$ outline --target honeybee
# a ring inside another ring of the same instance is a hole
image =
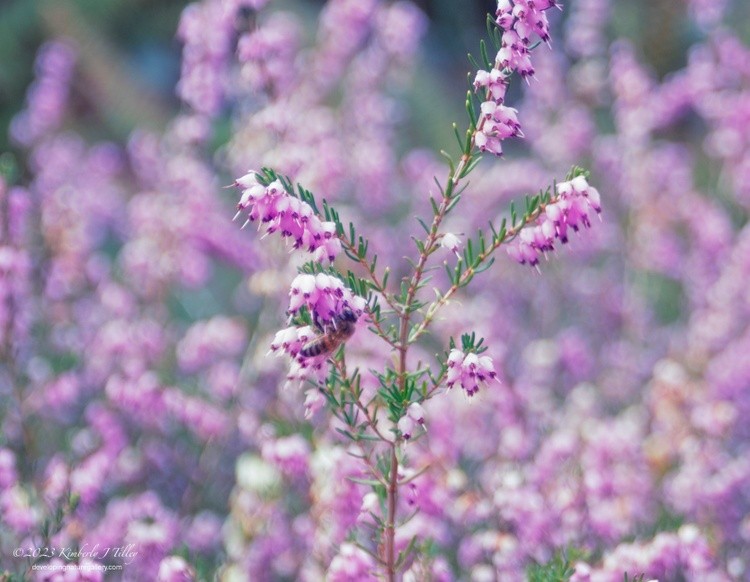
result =
[[[328,326],[322,327],[321,334],[306,344],[300,351],[301,356],[307,358],[315,357],[325,354],[331,354],[354,334],[356,327],[357,317],[355,313],[346,307],[341,313],[333,318],[332,322]]]

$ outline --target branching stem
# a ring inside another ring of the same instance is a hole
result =
[[[457,283],[455,283],[443,294],[428,307],[423,320],[411,333],[410,342],[413,343],[422,335],[433,320],[438,310],[447,303],[450,299],[467,280],[475,275],[476,267],[468,267],[461,275]],[[537,219],[544,211],[546,204],[539,204],[535,211],[528,215],[524,216],[518,224],[508,229],[504,237],[493,240],[492,244],[482,253],[478,255],[477,266],[482,265],[500,246],[513,240],[525,226]]]

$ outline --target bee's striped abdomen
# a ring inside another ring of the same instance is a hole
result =
[[[300,351],[300,355],[303,357],[315,357],[320,355],[329,350],[328,347],[328,343],[326,336],[321,336],[306,344]]]
[[[301,357],[306,358],[316,357],[325,354],[329,354],[333,352],[353,335],[357,318],[350,310],[345,310],[342,315],[336,317],[331,326],[318,336],[302,347],[299,353]]]

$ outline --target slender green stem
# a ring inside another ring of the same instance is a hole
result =
[[[387,291],[382,279],[378,277],[376,272],[367,261],[365,258],[360,258],[354,245],[346,236],[340,236],[340,240],[343,246],[349,251],[351,256],[358,257],[356,262],[364,267],[369,275],[373,288],[381,294],[386,302],[393,311],[397,312],[398,306],[391,295]],[[389,336],[375,317],[372,317],[371,320],[380,337],[389,344],[392,348],[396,349],[397,345]]]
[[[377,421],[370,413],[367,407],[361,401],[356,393],[352,382],[348,380],[345,363],[343,358],[340,360],[333,360],[334,365],[340,374],[343,385],[349,387],[349,393],[351,396],[353,402],[359,411],[364,415],[368,425],[375,435],[384,442],[388,443],[393,442],[386,437],[377,427]]]

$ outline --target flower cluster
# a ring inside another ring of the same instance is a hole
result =
[[[375,563],[371,556],[366,552],[352,543],[343,543],[338,554],[332,561],[327,573],[326,579],[332,582],[364,582],[372,579],[372,573],[375,567]]]
[[[548,21],[544,11],[554,7],[560,7],[555,0],[499,0],[496,15],[496,22],[504,31],[502,39],[502,47],[497,56],[498,62],[504,67],[519,71],[522,76],[528,76],[533,75],[534,71],[530,64],[528,45],[534,33],[545,42],[549,43],[550,38]]]
[[[397,427],[404,439],[409,440],[413,434],[414,428],[418,425],[426,429],[425,424],[425,412],[422,406],[418,402],[413,402],[407,407],[405,415],[398,422]]]
[[[692,57],[708,70],[719,68],[738,71],[739,79],[730,78],[726,79],[717,78],[716,86],[702,87],[703,93],[697,100],[696,105],[705,118],[709,128],[706,145],[706,149],[709,154],[723,163],[728,180],[737,192],[738,201],[747,209],[750,204],[750,140],[747,129],[750,116],[750,72],[746,65],[750,56],[750,49],[738,43],[727,42],[715,56],[705,50]],[[698,84],[700,72],[692,72],[690,82]]]
[[[584,562],[575,563],[575,572],[571,578],[571,582],[590,582],[598,580],[619,579],[622,572],[638,572],[659,580],[678,579],[682,577],[689,579],[725,579],[717,572],[707,539],[694,524],[687,524],[680,527],[677,532],[661,532],[648,542],[625,543],[620,545],[612,552],[604,556],[601,568],[593,568]]]
[[[487,151],[498,156],[502,154],[502,147],[501,142],[510,137],[523,136],[517,117],[517,110],[500,104],[495,101],[485,101],[481,106],[482,121],[475,137],[475,143],[481,151]]]
[[[28,268],[28,258],[24,256],[23,252],[16,249],[9,245],[0,245],[0,344],[4,345],[11,336],[10,332],[15,323],[14,318],[16,314],[13,309],[14,298],[19,296],[17,286],[12,283],[18,281],[25,282],[25,278],[21,276]]]
[[[314,375],[318,380],[322,380],[326,375],[325,362],[327,358],[327,353],[312,357],[305,357],[301,355],[300,351],[318,335],[314,329],[310,326],[297,327],[291,326],[277,332],[270,346],[270,351],[278,356],[285,353],[292,358],[292,363],[286,377],[289,382],[298,381],[303,381]],[[310,409],[308,413],[312,415],[318,407],[306,401],[305,406]]]
[[[548,204],[534,226],[525,228],[508,248],[508,254],[521,264],[538,265],[540,255],[553,250],[557,239],[564,245],[569,239],[568,228],[577,232],[582,225],[587,228],[591,227],[590,215],[592,211],[598,215],[601,211],[600,196],[596,188],[589,185],[585,177],[581,175],[569,181],[563,182],[557,185],[557,196],[554,201]]]
[[[188,104],[199,113],[209,116],[216,116],[221,109],[228,85],[229,65],[236,33],[236,20],[239,12],[243,9],[261,9],[268,0],[206,0],[189,4],[182,13],[177,33],[178,38],[184,43],[181,76],[177,86],[177,94]]]
[[[516,110],[503,105],[508,84],[508,78],[511,73],[494,67],[491,71],[479,70],[476,75],[473,85],[476,92],[484,89],[486,101],[481,104],[481,118],[474,138],[475,144],[481,151],[487,151],[496,155],[502,155],[501,141],[512,136],[522,135],[516,114]]]
[[[348,317],[358,319],[365,310],[366,302],[362,297],[354,296],[350,290],[346,288],[338,277],[328,275],[324,273],[314,274],[300,274],[293,280],[290,292],[289,314],[293,315],[299,312],[301,308],[306,307],[315,326],[291,326],[277,332],[270,346],[271,352],[288,355],[294,360],[286,379],[291,380],[304,380],[310,377],[311,372],[316,372],[319,380],[325,375],[324,364],[330,354],[328,350],[316,355],[302,355],[303,348],[320,335],[336,331],[337,327]]]
[[[222,356],[232,357],[238,355],[244,348],[246,340],[246,331],[239,321],[226,317],[218,316],[208,320],[198,321],[191,327],[177,345],[176,352],[178,363],[181,369],[187,372],[194,372],[215,362]]]
[[[475,91],[484,90],[486,100],[481,105],[481,119],[475,137],[475,144],[481,151],[485,151],[502,156],[501,142],[509,137],[522,136],[516,110],[503,105],[509,78],[515,70],[525,79],[534,75],[534,69],[531,62],[529,44],[532,33],[549,43],[549,25],[544,11],[556,5],[555,0],[498,0],[496,15],[496,23],[503,30],[500,48],[496,56],[494,68],[490,71],[478,70],[473,83]]]
[[[243,190],[238,206],[238,212],[235,218],[243,212],[247,213],[247,222],[259,221],[259,229],[261,224],[266,224],[266,235],[279,231],[282,237],[293,239],[293,249],[302,249],[313,254],[314,261],[322,262],[326,259],[332,262],[341,250],[341,243],[336,234],[336,226],[334,222],[322,221],[316,216],[312,207],[305,202],[289,194],[279,179],[266,186],[260,183],[257,174],[251,171],[237,180],[235,184]]]
[[[300,274],[293,280],[289,294],[290,295],[289,314],[296,314],[303,306],[308,309],[316,326],[323,327],[329,324],[342,315],[344,309],[349,309],[358,317],[362,314],[367,303],[362,297],[354,296],[338,277],[328,275],[322,272],[316,275],[308,274]]]
[[[58,127],[62,120],[67,102],[71,79],[73,77],[77,54],[74,48],[65,42],[49,42],[41,48],[36,60],[37,79],[27,93],[27,108],[15,117],[10,128],[12,137],[21,144],[28,146],[45,134]]]
[[[165,558],[160,562],[157,577],[157,582],[187,582],[195,579],[195,571],[181,556],[173,555]]]
[[[261,451],[263,459],[275,466],[284,474],[296,478],[300,478],[306,475],[309,469],[310,446],[307,441],[300,435],[292,435],[275,439],[269,439],[262,444]]]
[[[301,327],[291,326],[277,332],[270,346],[270,350],[273,354],[278,352],[287,354],[293,358],[297,358],[301,350],[316,334],[314,329],[310,326],[305,326]]]
[[[292,363],[286,377],[289,382],[307,380],[313,378],[319,382],[325,378],[327,371],[325,364],[331,353],[326,350],[316,355],[303,355],[303,349],[308,346],[315,340],[319,338],[326,333],[306,325],[301,327],[291,326],[277,332],[269,350],[277,355],[286,354],[292,358]],[[306,415],[310,416],[321,407],[324,402],[316,391],[312,391],[307,394],[305,403]]]
[[[303,35],[298,22],[287,13],[279,12],[272,14],[261,28],[245,34],[239,39],[237,49],[238,58],[242,66],[241,73],[243,78],[247,80],[252,89],[284,92],[291,90],[293,85],[298,78],[294,73],[294,61],[299,49],[299,40]]]
[[[468,396],[472,396],[478,392],[481,385],[486,384],[489,380],[498,378],[493,366],[492,359],[488,356],[480,356],[475,353],[470,353],[466,354],[460,350],[454,348],[450,353],[447,360],[447,373],[446,382],[449,389],[453,387],[456,383],[465,391]]]
[[[508,84],[507,74],[499,69],[494,68],[490,71],[482,70],[477,71],[473,84],[475,91],[482,89],[486,89],[486,96],[491,98],[493,102],[500,104],[504,102],[505,96],[507,90]]]

